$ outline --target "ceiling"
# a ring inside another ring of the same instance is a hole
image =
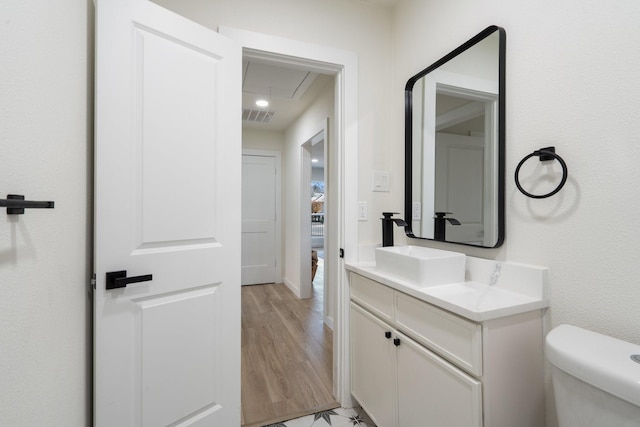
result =
[[[306,110],[322,91],[333,87],[334,76],[325,75],[312,72],[299,67],[293,68],[259,59],[245,59],[243,61],[243,74],[242,78],[243,92],[243,127],[248,128],[275,131],[283,131]],[[269,101],[269,107],[259,107],[254,103],[259,99],[265,99]]]

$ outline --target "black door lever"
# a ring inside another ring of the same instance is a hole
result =
[[[129,284],[143,282],[152,280],[152,274],[128,277],[126,270],[121,271],[109,272],[106,273],[106,288],[107,290],[126,287]]]

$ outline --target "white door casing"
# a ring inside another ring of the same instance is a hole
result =
[[[312,169],[311,164],[311,156],[312,146],[311,139],[300,145],[300,201],[300,266],[299,270],[300,274],[298,290],[298,297],[302,299],[311,298],[313,290],[311,274],[312,270],[311,251],[311,206],[310,189]]]
[[[240,188],[241,143],[240,102],[241,48],[230,40],[145,0],[98,0],[96,5],[95,180],[94,270],[97,275],[94,296],[94,426],[240,426]],[[126,269],[128,277],[152,274],[152,280],[106,290],[106,273]]]
[[[357,210],[358,188],[358,60],[356,53],[260,33],[220,26],[219,32],[242,45],[244,52],[257,57],[265,56],[277,59],[283,63],[325,73],[335,73],[335,122],[332,128],[334,137],[332,145],[335,149],[331,156],[332,166],[332,199],[331,208],[332,230],[331,235],[327,235],[326,257],[338,261],[333,264],[336,268],[327,268],[327,275],[325,279],[335,283],[335,293],[329,297],[335,305],[334,320],[334,396],[345,407],[351,407],[349,363],[349,296],[347,274],[343,262],[355,262],[359,259]],[[344,249],[344,258],[339,257],[339,249]]]
[[[242,161],[242,285],[272,283],[276,282],[276,264],[278,252],[276,242],[276,210],[278,169],[276,163],[276,157],[267,155],[257,155],[243,154]]]

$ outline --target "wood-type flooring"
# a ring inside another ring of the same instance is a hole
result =
[[[332,331],[323,324],[323,301],[322,288],[315,285],[312,299],[299,300],[284,284],[242,286],[242,423],[243,427],[258,427],[333,408],[339,407],[332,394]]]

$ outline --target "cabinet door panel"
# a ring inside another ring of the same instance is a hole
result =
[[[353,396],[372,419],[378,427],[393,427],[397,424],[395,411],[396,399],[394,391],[396,387],[395,378],[395,347],[391,339],[385,337],[386,332],[393,332],[390,327],[361,308],[351,302],[351,389]]]
[[[438,356],[419,345],[404,335],[398,333],[400,344],[397,348],[398,398],[398,425],[404,427],[445,426],[450,427],[482,427],[482,408],[481,404],[482,394],[481,383],[455,367]]]

